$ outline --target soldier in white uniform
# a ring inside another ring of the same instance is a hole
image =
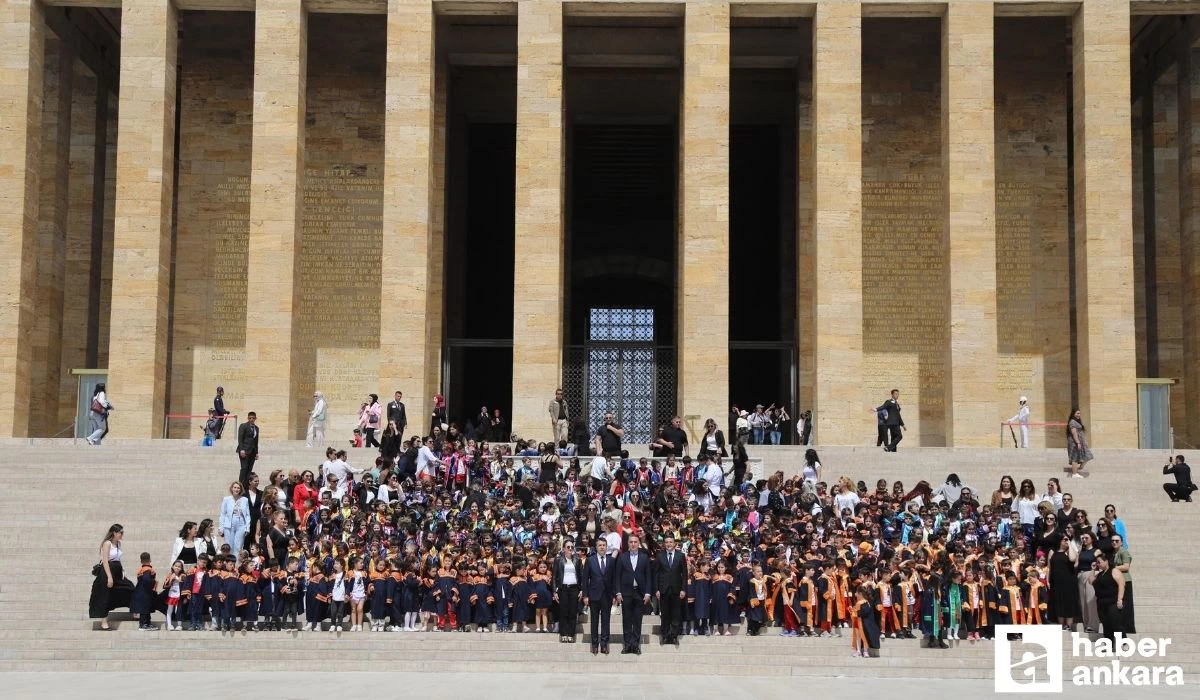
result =
[[[1008,424],[1019,424],[1021,435],[1020,448],[1029,448],[1029,427],[1028,427],[1030,412],[1028,405],[1026,396],[1021,396],[1019,400],[1020,408],[1017,414],[1008,420]]]

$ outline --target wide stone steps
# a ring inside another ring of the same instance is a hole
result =
[[[614,664],[646,664],[646,672],[721,668],[721,673],[751,676],[873,676],[883,678],[992,678],[992,643],[958,643],[946,651],[923,649],[915,640],[884,640],[880,659],[862,660],[850,657],[850,639],[779,638],[777,627],[751,639],[740,624],[731,637],[684,637],[679,648],[658,646],[656,615],[644,618],[643,655],[618,657],[622,617],[617,609],[612,618],[612,655],[595,657],[588,652],[586,619],[580,626],[580,644],[559,645],[555,634],[252,632],[140,632],[135,618],[122,611],[114,614],[115,633],[94,632],[86,613],[91,568],[104,530],[113,521],[125,525],[126,575],[132,578],[140,551],[149,551],[161,576],[166,572],[171,545],[182,522],[218,516],[220,500],[239,469],[231,439],[203,449],[191,440],[111,440],[96,448],[60,440],[0,440],[6,458],[0,470],[6,500],[0,511],[0,527],[12,535],[0,540],[0,671],[120,670],[228,672],[231,659],[271,656],[286,665],[336,656],[339,671],[379,671],[387,659],[404,658],[404,670],[458,673],[466,668],[479,673],[522,672],[535,660],[540,671],[552,673],[613,673]],[[1186,547],[1200,527],[1200,512],[1193,504],[1170,504],[1161,490],[1163,453],[1097,449],[1089,479],[1065,479],[1065,450],[1001,450],[909,448],[903,443],[898,454],[885,454],[871,447],[818,447],[826,482],[845,474],[874,490],[875,479],[900,480],[910,489],[922,478],[937,486],[952,471],[988,497],[1003,475],[1033,479],[1041,493],[1048,477],[1057,476],[1094,521],[1106,503],[1115,503],[1131,535],[1138,623],[1142,636],[1173,637],[1168,663],[1182,664],[1193,682],[1200,663],[1200,588],[1186,583],[1200,576],[1200,561]],[[256,470],[264,481],[272,469],[315,469],[324,453],[295,441],[264,440]],[[805,448],[750,446],[756,479],[776,470],[798,474]],[[375,450],[351,450],[350,463],[362,468],[374,463]],[[644,446],[629,446],[634,457],[647,453]],[[769,663],[742,663],[759,657]]]

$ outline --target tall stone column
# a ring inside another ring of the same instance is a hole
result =
[[[170,0],[127,0],[122,4],[118,143],[113,254],[108,391],[111,402],[119,408],[119,419],[112,424],[115,436],[144,438],[161,435],[165,405],[166,359],[169,288],[176,92],[177,10]]]
[[[1077,343],[1077,369],[1080,407],[1093,444],[1104,447],[1136,447],[1137,439],[1136,366],[1132,234],[1132,198],[1129,0],[1090,0],[1080,5],[1073,18],[1074,168]]]
[[[35,253],[39,199],[43,96],[43,72],[45,28],[43,7],[38,0],[0,0],[0,88],[0,172],[0,436],[24,437],[28,431],[32,348],[31,335],[34,319],[34,275],[36,267]]]
[[[813,208],[813,263],[808,283],[815,285],[815,401],[816,439],[823,444],[858,444],[875,424],[866,411],[870,406],[861,389],[863,373],[862,210],[862,72],[861,5],[857,3],[817,3],[813,24]]]
[[[245,363],[246,399],[243,412],[256,411],[264,438],[300,437],[307,416],[294,415],[292,393],[298,382],[293,354],[296,304],[295,279],[303,200],[307,39],[307,17],[301,0],[258,0],[255,13],[254,96],[251,167]]]
[[[435,80],[435,18],[432,4],[390,0],[388,7],[384,171],[382,299],[387,310],[380,323],[380,401],[390,401],[394,390],[403,390],[409,422],[413,427],[426,425],[424,418],[437,390],[440,366],[442,298],[440,294],[441,248],[435,213],[442,205],[433,181],[437,163],[435,152],[442,140],[436,138],[437,87]]]
[[[947,446],[994,446],[996,422],[1001,419],[996,387],[998,355],[997,324],[995,193],[994,45],[993,2],[949,2],[942,27],[942,120],[946,210],[946,234],[949,293],[949,322],[946,388],[946,442]]]
[[[36,302],[31,380],[31,405],[39,407],[39,418],[31,423],[31,434],[39,436],[54,436],[71,421],[57,421],[58,412],[64,309],[64,282],[66,266],[66,242],[69,210],[70,158],[72,127],[72,101],[75,53],[68,42],[56,38],[46,41],[47,54],[45,64],[42,145],[42,169],[37,251]]]
[[[518,3],[517,58],[515,244],[513,355],[513,405],[512,430],[525,438],[545,439],[552,437],[547,406],[560,382],[563,347],[564,191],[563,99],[563,38],[562,3],[558,0],[526,0]],[[581,406],[572,406],[577,416],[585,409]]]
[[[1200,301],[1197,297],[1200,292],[1200,213],[1197,209],[1200,199],[1200,136],[1195,130],[1200,127],[1200,122],[1194,117],[1195,101],[1200,98],[1200,71],[1195,64],[1194,49],[1190,46],[1182,46],[1178,56],[1178,141],[1180,249],[1181,253],[1183,374],[1184,394],[1188,402],[1186,413],[1186,435],[1176,435],[1177,441],[1193,445],[1200,436]]]
[[[687,3],[684,27],[682,104],[680,116],[680,154],[677,273],[676,299],[679,311],[677,321],[678,409],[686,424],[699,435],[706,418],[722,419],[728,411],[729,355],[729,185],[730,69],[730,4],[724,0],[709,0]]]

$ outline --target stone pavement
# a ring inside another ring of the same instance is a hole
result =
[[[766,679],[722,676],[714,669],[696,669],[692,675],[622,675],[620,662],[613,664],[612,674],[562,675],[550,676],[534,673],[479,674],[465,673],[450,676],[416,673],[332,673],[326,660],[316,660],[310,673],[29,673],[0,674],[3,697],[13,700],[54,697],[60,700],[120,698],[186,697],[190,700],[205,698],[274,697],[303,698],[360,697],[369,693],[384,698],[403,695],[430,699],[460,697],[464,692],[487,688],[489,699],[563,700],[793,700],[800,697],[863,698],[913,697],[919,693],[958,698],[995,696],[991,681],[965,681],[852,678],[806,678],[801,682],[779,678]],[[1195,698],[1195,687],[1151,688],[1077,688],[1068,684],[1063,698],[1120,699]],[[863,661],[863,676],[870,676],[869,662]],[[1004,697],[1035,697],[1032,693]],[[231,661],[231,665],[244,665],[245,661]]]

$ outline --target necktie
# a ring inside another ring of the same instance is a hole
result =
[[[599,556],[600,573],[603,575],[605,567],[604,562],[605,557],[603,556]]]
[[[668,564],[670,567],[673,563],[673,552],[668,552]]]

